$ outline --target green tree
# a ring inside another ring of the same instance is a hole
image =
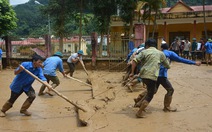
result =
[[[133,34],[133,26],[134,28],[133,21],[135,16],[135,12],[138,2],[137,4],[137,0],[118,0],[118,7],[120,10],[120,16],[125,24],[126,27],[128,23],[129,25],[130,23],[129,27],[128,32],[127,30],[129,37],[130,40],[131,38],[131,34]]]
[[[49,0],[49,4],[42,9],[44,13],[50,15],[50,16],[53,26],[52,25],[54,32],[55,30],[55,35],[59,37],[59,45],[60,49],[58,50],[62,51],[63,49],[63,38],[70,34],[69,30],[64,27],[71,26],[69,21],[72,21],[72,23],[79,23],[77,27],[73,26],[71,27],[75,27],[77,31],[78,27],[81,36],[81,26],[83,25],[82,23],[86,21],[84,18],[86,17],[82,17],[82,13],[84,8],[81,7],[80,9],[75,7],[77,7],[82,6],[87,4],[81,0]],[[78,21],[77,17],[79,13],[80,13],[80,21]],[[74,20],[75,22],[73,22]],[[81,43],[81,40],[80,41]]]
[[[205,0],[202,0],[203,10],[203,12],[204,16],[203,14],[204,20],[204,28],[205,34],[205,38],[208,39],[207,28],[206,24],[206,20],[205,7]]]
[[[12,35],[16,37],[38,37],[43,36],[43,35],[48,33],[48,21],[47,16],[42,15],[39,9],[40,5],[37,4],[32,0],[28,2],[28,3],[15,6],[14,9],[17,15],[18,20],[17,25],[18,25],[16,29],[14,30]]]
[[[101,41],[99,47],[99,56],[102,57],[102,48],[103,48],[102,46],[104,34],[109,34],[110,22],[110,17],[115,14],[117,9],[116,0],[107,0],[109,1],[103,0],[91,0],[93,5],[93,10],[94,16],[96,20],[96,21],[95,25],[96,23],[97,30],[101,35]]]
[[[13,9],[12,10],[12,6],[10,6],[8,0],[0,0],[0,36],[4,35],[8,35],[9,31],[15,28],[16,28],[17,24],[16,23],[17,20],[16,15]]]
[[[42,6],[42,9],[45,14],[50,16],[53,30],[55,31],[55,35],[59,37],[59,51],[63,52],[63,39],[67,34],[66,30],[65,29],[65,25],[67,21],[68,21],[72,14],[71,14],[74,10],[74,8],[71,0],[49,0],[49,4],[46,6]]]

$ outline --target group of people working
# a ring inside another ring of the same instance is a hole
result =
[[[156,48],[157,44],[155,40],[153,39],[148,39],[145,43],[145,49],[143,50],[138,54],[133,57],[132,56],[131,62],[127,62],[131,64],[131,70],[128,81],[131,81],[135,77],[140,78],[142,81],[146,86],[146,90],[140,94],[139,94],[137,98],[134,99],[135,103],[135,107],[139,107],[139,109],[136,115],[139,119],[140,118],[146,117],[144,113],[145,109],[151,101],[156,93],[159,87],[159,85],[161,85],[166,89],[167,93],[165,94],[164,101],[164,111],[175,112],[177,109],[170,106],[171,102],[172,102],[172,98],[174,91],[174,89],[167,77],[167,72],[170,67],[170,62],[173,61],[200,66],[202,62],[196,61],[194,61],[183,58],[177,55],[175,52],[168,50],[169,48],[168,44],[164,43],[165,41],[161,44],[161,51],[157,49]],[[137,71],[137,65],[140,65],[139,75],[137,77],[135,74],[136,69]],[[132,88],[129,89],[132,91]]]
[[[44,92],[45,89],[47,85],[44,85],[51,82],[52,82],[51,87],[51,88],[55,89],[60,83],[58,76],[57,78],[56,70],[59,69],[59,70],[63,75],[65,78],[69,72],[72,77],[75,70],[75,66],[77,62],[80,62],[84,67],[84,64],[82,60],[83,51],[79,50],[78,52],[73,54],[68,58],[67,62],[69,66],[69,71],[65,72],[63,67],[63,63],[62,59],[63,55],[61,52],[56,52],[53,56],[49,57],[43,62],[43,58],[35,53],[32,57],[32,61],[26,62],[22,62],[20,66],[19,67],[15,69],[14,74],[16,75],[10,86],[11,92],[9,99],[8,99],[2,107],[0,111],[0,117],[4,117],[6,116],[6,112],[12,107],[14,103],[17,99],[22,93],[25,93],[28,97],[23,104],[20,110],[20,113],[26,115],[26,116],[30,116],[31,114],[28,110],[28,109],[31,105],[36,97],[35,91],[33,87],[32,86],[33,81],[34,82],[35,78],[25,71],[25,69],[27,70],[36,76],[41,80],[42,80],[44,84],[41,87],[39,91],[38,96],[41,96],[47,93],[48,94],[52,96],[51,89],[47,87],[48,89]]]
[[[140,107],[136,115],[139,119],[140,118],[144,117],[144,111],[153,98],[157,91],[160,84],[165,88],[167,92],[164,97],[164,111],[168,111],[173,112],[177,110],[177,109],[170,106],[172,99],[174,89],[167,77],[167,72],[170,67],[170,62],[175,61],[187,64],[195,65],[200,66],[202,62],[189,60],[179,56],[174,52],[169,50],[169,45],[163,42],[161,45],[161,51],[156,48],[157,44],[154,39],[148,39],[145,43],[141,45],[131,52],[126,60],[128,64],[129,70],[124,78],[124,85],[128,84],[127,80],[130,81],[129,86],[130,90],[133,91],[132,87],[137,83],[142,81],[145,84],[146,88],[145,94],[141,93],[138,97],[134,99],[135,103],[135,107]],[[56,69],[59,69],[65,78],[69,72],[72,77],[75,70],[75,66],[78,61],[84,66],[82,59],[83,51],[79,50],[78,52],[73,54],[68,58],[67,62],[69,67],[69,71],[65,72],[63,66],[62,59],[63,55],[61,52],[57,52],[52,56],[48,58],[42,63],[42,58],[38,55],[34,55],[32,58],[32,62],[23,62],[14,72],[16,76],[10,86],[11,92],[10,98],[6,101],[2,108],[0,112],[0,117],[5,117],[7,111],[11,108],[18,97],[24,92],[28,97],[21,107],[20,113],[29,116],[32,114],[26,110],[30,107],[30,106],[35,98],[35,91],[32,86],[35,79],[27,73],[24,70],[21,66],[30,71],[39,78],[46,83],[52,81],[51,88],[56,88],[60,83],[60,82],[56,74]],[[38,94],[40,96],[46,94],[52,95],[48,89],[45,93],[44,91],[46,86],[42,85]],[[131,80],[135,79],[135,83]]]

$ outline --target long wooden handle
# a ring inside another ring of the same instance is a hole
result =
[[[77,79],[70,76],[67,76],[67,78],[71,79],[84,84],[91,87],[93,86],[89,84]]]
[[[110,70],[116,67],[125,62],[126,61],[123,61],[119,63],[114,66],[113,66],[109,68]]]
[[[43,84],[58,95],[59,96],[66,100],[68,102],[75,106],[77,108],[83,111],[84,112],[88,112],[86,110],[81,107],[77,105],[72,101],[68,99],[68,98],[57,91],[58,90],[53,89],[51,85],[47,83],[46,83],[40,79],[32,73],[26,69],[21,65],[20,66],[20,67],[34,78],[38,81]]]
[[[84,65],[83,64],[83,68],[87,75],[88,75],[88,73]]]

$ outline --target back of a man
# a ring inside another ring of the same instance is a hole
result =
[[[158,50],[155,48],[157,44],[155,40],[153,39],[148,39],[145,43],[145,50],[144,50],[138,54],[134,60],[133,59],[132,66],[131,76],[132,78],[136,65],[139,64],[141,62],[142,65],[140,71],[140,76],[142,79],[144,84],[146,84],[147,88],[147,95],[143,101],[142,102],[139,110],[136,115],[139,119],[140,118],[144,117],[143,112],[144,110],[148,105],[151,101],[153,97],[155,90],[156,82],[159,75],[159,73],[160,65],[163,64],[165,68],[170,68],[169,63],[165,56],[163,52]]]
[[[140,54],[135,58],[141,58],[141,64],[143,64],[141,69],[140,72],[141,78],[144,78],[153,80],[157,80],[157,78],[159,74],[159,72],[160,64],[166,60],[165,55],[160,51],[153,47],[149,47],[148,49],[142,51],[141,54]]]
[[[212,63],[212,39],[208,39],[208,40],[205,45],[206,53],[205,58],[206,56],[206,65],[208,65],[210,61],[211,65]]]

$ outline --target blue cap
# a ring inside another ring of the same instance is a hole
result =
[[[56,52],[55,54],[54,52],[54,56],[58,56],[62,58],[63,56],[64,55],[60,52]]]
[[[81,50],[80,50],[76,53],[83,55],[83,51]]]

